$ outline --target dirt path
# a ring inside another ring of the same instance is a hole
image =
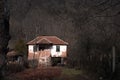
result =
[[[55,78],[53,77],[57,77],[61,75],[61,68],[57,67],[43,67],[43,68],[29,69],[27,69],[21,72],[14,74],[10,75],[8,78],[11,80],[49,80]]]

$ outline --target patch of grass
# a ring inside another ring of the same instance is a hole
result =
[[[62,75],[73,76],[78,75],[82,75],[82,70],[78,70],[69,68],[63,68],[62,71]]]
[[[60,77],[58,78],[53,79],[56,80],[81,80],[79,79],[83,80],[88,80],[86,79],[85,78],[85,77],[82,70],[78,70],[71,68],[62,68],[62,72]]]

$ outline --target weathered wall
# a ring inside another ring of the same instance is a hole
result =
[[[60,47],[60,51],[58,53],[56,50],[56,46],[58,45],[53,45],[51,49],[51,56],[54,57],[67,57],[66,53],[67,55],[67,46],[65,45],[59,45]],[[63,55],[65,56],[62,56]]]
[[[33,52],[34,45],[28,45],[28,53],[33,53],[34,51]]]
[[[49,53],[50,53],[52,57],[67,57],[67,46],[65,45],[59,45],[60,47],[60,51],[58,53],[56,50],[56,46],[58,45],[53,45],[51,48]],[[30,56],[33,54],[34,54],[34,49],[34,45],[29,45],[28,48],[28,53],[32,54]],[[41,51],[42,52],[42,53],[46,51],[48,49]],[[35,54],[39,53],[40,51],[36,51],[38,52],[35,52]]]

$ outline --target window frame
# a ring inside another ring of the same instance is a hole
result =
[[[56,52],[60,52],[60,45],[56,45]]]

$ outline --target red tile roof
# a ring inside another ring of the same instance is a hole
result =
[[[27,43],[28,45],[33,44],[52,44],[61,45],[59,44],[64,45],[68,45],[68,43],[55,36],[39,36],[37,37],[31,41],[30,41]]]

